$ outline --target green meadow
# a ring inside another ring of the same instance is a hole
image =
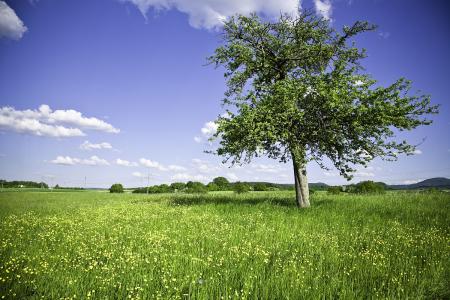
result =
[[[5,299],[225,299],[365,299],[369,298],[402,299],[444,299],[450,297],[450,194],[443,192],[424,193],[416,192],[391,192],[381,195],[331,195],[319,192],[312,195],[312,208],[300,210],[295,207],[293,192],[254,192],[238,195],[231,192],[220,192],[201,195],[169,194],[150,195],[140,194],[112,194],[101,192],[55,192],[0,192],[0,298]]]

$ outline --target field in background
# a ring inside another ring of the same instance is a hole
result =
[[[0,295],[9,298],[154,298],[253,299],[372,298],[450,298],[450,194],[442,192],[428,193],[411,193],[393,192],[376,196],[332,195],[317,193],[312,196],[312,208],[300,211],[295,208],[293,192],[256,192],[240,195],[220,192],[203,195],[172,195],[112,194],[97,192],[4,192],[0,194]]]

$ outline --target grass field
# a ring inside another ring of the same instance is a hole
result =
[[[97,192],[4,192],[0,194],[0,298],[66,298],[70,299],[109,298],[248,299],[312,299],[321,298],[364,299],[369,298],[412,299],[429,298],[450,298],[450,193],[389,193],[379,196],[361,196],[313,194],[311,209],[298,211],[295,207],[292,192],[255,192],[247,194],[219,193],[204,195],[164,195],[112,194]]]

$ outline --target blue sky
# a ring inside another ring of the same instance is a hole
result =
[[[116,181],[131,186],[144,185],[150,173],[150,183],[196,180],[207,182],[220,174],[234,180],[266,181],[292,183],[292,166],[265,159],[256,160],[252,164],[233,168],[220,164],[222,159],[202,152],[212,147],[205,141],[214,128],[213,120],[224,111],[220,103],[225,87],[222,70],[205,65],[206,59],[218,45],[221,19],[233,14],[255,11],[270,18],[278,15],[280,11],[293,12],[299,1],[253,0],[190,1],[186,0],[113,0],[85,1],[20,0],[0,2],[0,178],[35,180],[69,186],[84,186],[85,177],[89,187],[108,187]],[[367,48],[369,57],[363,62],[366,68],[381,85],[386,85],[403,76],[412,80],[414,89],[431,94],[433,103],[441,105],[440,114],[434,117],[433,125],[400,135],[414,144],[421,143],[417,155],[407,157],[401,156],[397,162],[374,161],[368,168],[359,170],[354,180],[379,180],[391,183],[411,182],[437,176],[450,177],[450,112],[448,94],[450,59],[450,25],[447,1],[400,1],[374,0],[332,1],[301,1],[301,7],[311,9],[331,20],[333,26],[338,29],[357,20],[367,20],[380,26],[376,32],[367,33],[357,39],[358,46]],[[333,170],[322,170],[312,162],[308,167],[310,181],[337,184],[347,182]]]

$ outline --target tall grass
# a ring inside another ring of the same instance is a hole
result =
[[[445,193],[422,194],[397,192],[374,196],[361,196],[314,194],[311,209],[296,210],[291,192],[256,192],[240,195],[221,192],[204,195],[171,195],[111,194],[95,192],[16,193],[0,193],[0,295],[9,298],[110,298],[241,299],[392,298],[450,298],[450,229],[450,195]]]

